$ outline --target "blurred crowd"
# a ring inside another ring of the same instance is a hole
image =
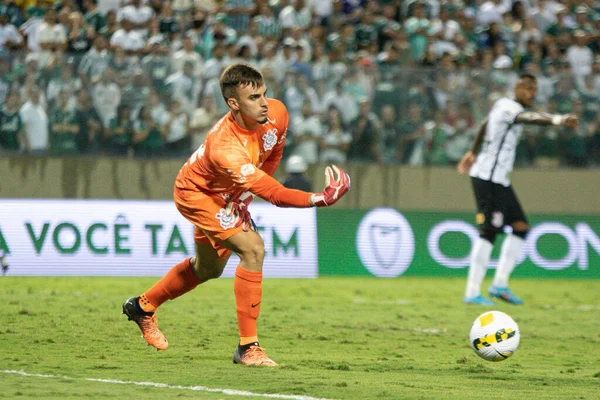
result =
[[[217,83],[222,69],[234,62],[247,62],[262,70],[270,95],[286,103],[290,116],[286,156],[299,155],[309,164],[354,162],[419,165],[454,165],[471,145],[479,124],[497,98],[511,93],[519,73],[528,72],[538,77],[537,110],[580,115],[582,123],[578,131],[553,127],[527,127],[517,150],[518,166],[600,166],[600,2],[592,0],[378,0],[12,0],[2,0],[0,12],[0,151],[55,155],[98,154],[147,157],[158,156],[184,157],[201,144],[209,128],[228,110]]]

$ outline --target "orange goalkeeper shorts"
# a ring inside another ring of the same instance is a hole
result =
[[[230,256],[232,252],[221,245],[221,243],[236,234],[243,231],[242,225],[235,227],[236,217],[232,215],[228,217],[225,212],[226,201],[219,195],[210,195],[200,192],[179,189],[175,187],[174,194],[174,198],[177,209],[183,216],[195,226],[194,235],[194,242],[201,244],[210,244],[217,252],[220,258],[226,258]]]

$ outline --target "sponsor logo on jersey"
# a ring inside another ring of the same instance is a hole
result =
[[[243,177],[254,174],[256,170],[255,166],[252,164],[248,163],[248,164],[243,165],[240,170],[241,173]]]
[[[480,225],[485,223],[485,215],[483,213],[480,213],[476,214],[476,222],[479,226]]]

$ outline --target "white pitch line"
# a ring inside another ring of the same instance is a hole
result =
[[[117,384],[141,386],[146,386],[158,388],[196,391],[205,392],[220,393],[233,396],[260,397],[280,399],[299,400],[329,400],[324,398],[316,398],[308,396],[296,395],[274,394],[264,394],[232,389],[212,388],[201,386],[186,386],[172,385],[164,383],[124,381],[113,379],[87,378],[76,378],[67,376],[46,374],[39,374],[27,373],[23,371],[9,370],[1,370],[0,372],[6,374],[13,374],[27,377],[50,378],[55,378],[96,382]]]

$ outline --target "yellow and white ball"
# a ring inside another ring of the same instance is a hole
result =
[[[474,351],[482,358],[489,361],[501,361],[506,359],[513,355],[518,348],[520,341],[520,332],[517,324],[510,316],[505,313],[498,311],[489,311],[478,316],[473,323],[470,333],[470,344]]]

